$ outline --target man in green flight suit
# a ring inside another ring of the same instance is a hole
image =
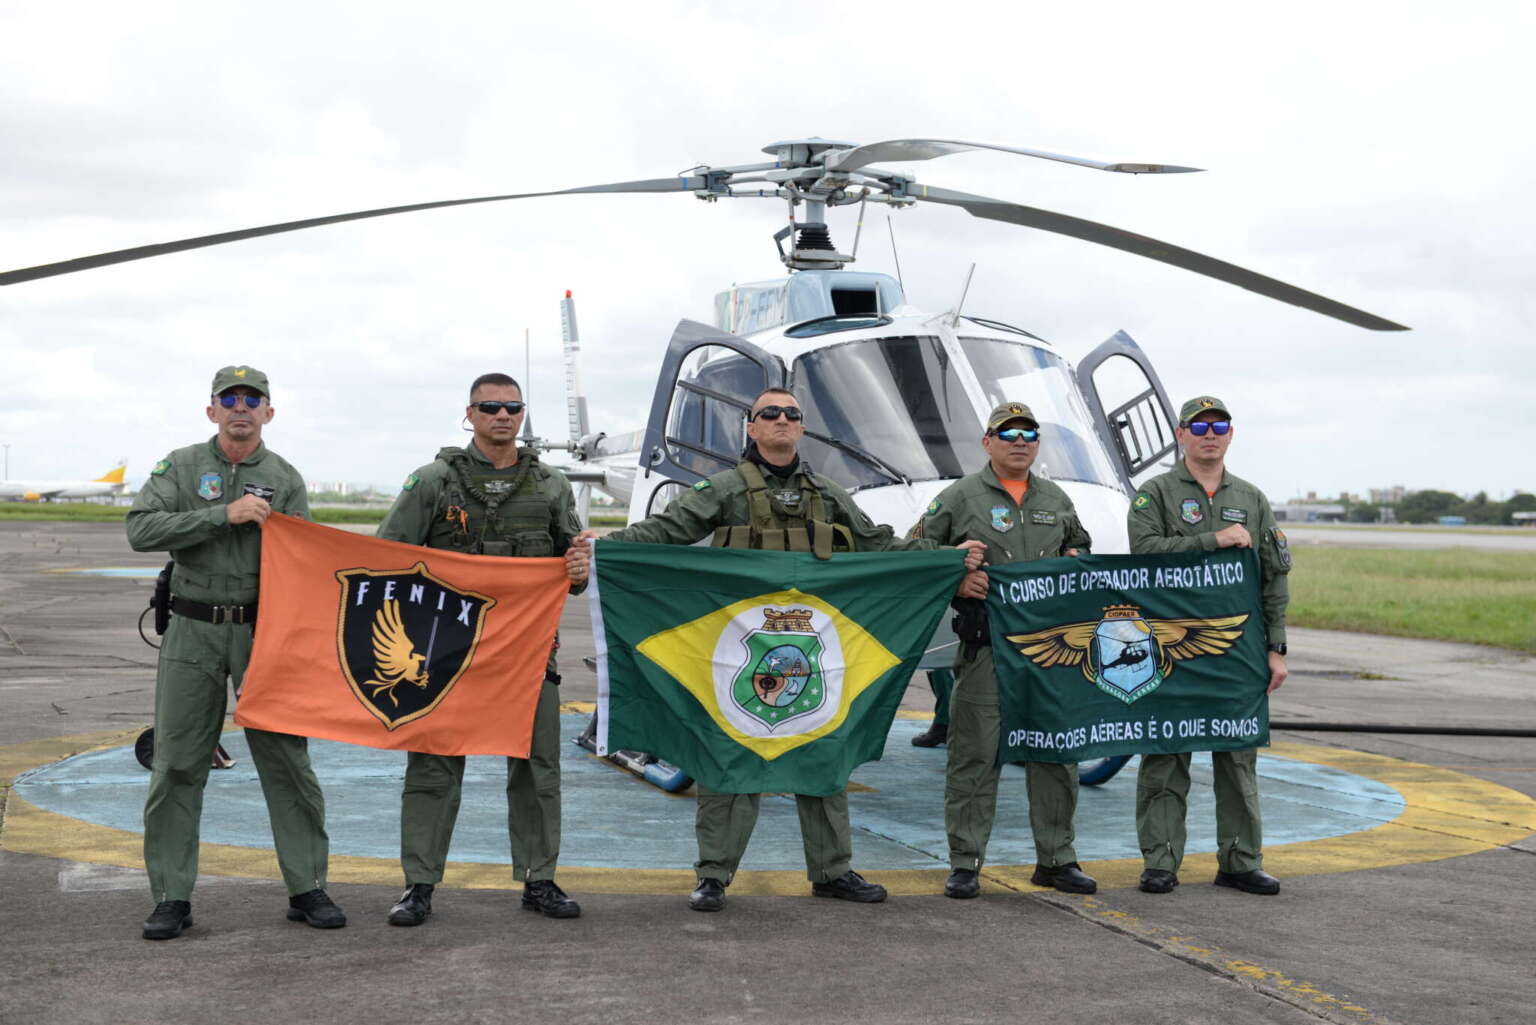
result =
[[[1064,490],[1030,470],[1039,452],[1040,426],[1029,408],[1021,403],[1003,402],[990,412],[982,442],[989,464],[944,489],[930,505],[912,533],[947,545],[958,538],[981,538],[987,543],[986,565],[1086,554],[1092,541]],[[968,573],[956,601],[959,650],[954,688],[950,696],[945,812],[952,871],[945,884],[945,896],[962,900],[979,895],[979,873],[993,826],[1001,766],[998,762],[1000,718],[998,686],[983,602],[989,585],[984,568]],[[1081,871],[1074,848],[1074,821],[1078,784],[1076,764],[1025,763],[1030,820],[1038,858],[1031,882],[1071,893],[1095,893],[1096,881]]]
[[[712,534],[714,546],[810,552],[827,559],[835,551],[877,551],[937,548],[933,541],[898,539],[889,526],[873,524],[842,487],[815,472],[798,456],[798,444],[805,431],[802,409],[793,393],[777,388],[763,391],[752,404],[746,429],[750,440],[743,460],[735,467],[700,481],[659,513],[606,536],[603,540],[666,544],[691,544]],[[761,794],[716,793],[700,785],[696,818],[699,859],[695,866],[698,884],[690,897],[690,906],[697,911],[720,911],[759,815]],[[869,903],[884,901],[885,887],[869,882],[851,868],[852,844],[846,792],[830,796],[795,795],[808,874],[815,896]],[[980,543],[973,543],[967,557],[968,570],[980,564]]]
[[[155,465],[126,519],[127,540],[135,551],[169,551],[174,560],[171,615],[160,649],[156,689],[153,769],[145,807],[144,858],[157,906],[142,928],[144,939],[171,939],[192,924],[190,898],[197,875],[202,798],[224,720],[229,680],[239,691],[251,653],[257,609],[262,525],[273,510],[302,517],[309,515],[305,483],[294,467],[262,444],[262,429],[273,417],[267,375],[248,366],[228,366],[216,372],[206,413],[218,432],[210,441],[176,450]],[[306,738],[247,728],[245,734],[266,801],[279,865],[290,895],[287,918],[321,928],[343,927],[347,918],[325,893],[328,858],[323,796],[310,764]]]
[[[1198,396],[1182,405],[1176,437],[1184,456],[1176,468],[1145,483],[1133,501],[1127,519],[1132,554],[1209,551],[1230,547],[1257,547],[1260,559],[1269,674],[1268,694],[1280,687],[1287,678],[1285,620],[1291,555],[1284,533],[1277,527],[1269,503],[1259,488],[1226,472],[1225,456],[1233,436],[1227,404],[1212,396]],[[1263,871],[1261,822],[1256,771],[1257,749],[1212,752],[1218,843],[1218,868],[1215,884],[1257,894],[1278,894],[1279,880]],[[1137,785],[1136,824],[1145,867],[1138,886],[1146,893],[1168,893],[1179,884],[1177,873],[1184,854],[1190,753],[1142,755]]]
[[[536,450],[517,447],[517,435],[526,414],[519,384],[505,374],[489,373],[473,381],[465,416],[474,439],[465,448],[443,448],[433,462],[412,472],[376,536],[389,540],[475,554],[510,557],[564,556],[573,594],[585,588],[590,554],[588,547],[571,543],[580,530],[569,481],[557,470],[541,465]],[[521,906],[553,918],[575,918],[581,907],[554,882],[561,837],[559,695],[555,656],[552,649],[536,710],[529,758],[507,760],[508,823],[514,879],[524,882]],[[402,796],[401,860],[408,888],[388,914],[390,925],[420,926],[431,913],[434,888],[442,879],[461,797],[465,757],[409,752]]]

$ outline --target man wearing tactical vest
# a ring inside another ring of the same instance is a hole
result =
[[[565,557],[572,593],[580,593],[587,581],[589,549],[571,542],[580,530],[570,484],[559,471],[542,465],[535,450],[516,446],[525,408],[519,385],[506,374],[490,373],[474,380],[465,417],[474,438],[468,446],[443,448],[433,462],[412,472],[376,536],[390,540],[473,554],[508,557]],[[524,882],[521,906],[553,918],[577,918],[581,909],[554,881],[560,845],[561,815],[558,673],[552,649],[536,711],[528,759],[508,758],[507,799],[514,878]],[[434,887],[442,878],[461,797],[465,757],[409,752],[402,797],[401,860],[408,888],[387,916],[391,925],[417,926],[431,914]]]
[[[1039,452],[1041,428],[1027,405],[1005,401],[990,412],[982,442],[989,464],[946,488],[933,500],[911,534],[949,545],[962,537],[985,539],[988,565],[1086,554],[1092,541],[1064,490],[1030,470]],[[963,899],[979,896],[979,874],[993,827],[1001,766],[998,762],[1000,718],[998,689],[984,604],[988,583],[985,569],[976,569],[963,580],[956,603],[956,633],[960,640],[954,687],[950,696],[945,812],[952,871],[943,889],[947,897]],[[1030,822],[1038,860],[1031,882],[1072,893],[1095,893],[1097,882],[1080,870],[1074,846],[1074,821],[1078,783],[1076,764],[1025,763]]]
[[[812,470],[798,455],[798,443],[805,430],[802,411],[793,393],[771,388],[754,399],[746,428],[750,440],[743,460],[735,467],[698,482],[659,513],[606,536],[603,540],[687,545],[711,535],[714,546],[807,552],[828,559],[834,552],[932,549],[935,542],[902,540],[887,526],[872,523],[845,489]],[[696,818],[699,859],[695,866],[698,884],[690,897],[690,906],[697,911],[719,911],[759,816],[761,794],[716,793],[700,785]],[[795,795],[812,895],[868,903],[884,901],[886,888],[867,881],[851,868],[852,845],[846,792],[830,796]],[[980,564],[981,546],[976,542],[967,557],[968,570]]]
[[[1231,417],[1224,402],[1212,396],[1198,396],[1182,405],[1176,437],[1183,456],[1174,469],[1143,483],[1128,512],[1129,543],[1133,554],[1208,551],[1230,547],[1258,549],[1269,674],[1268,694],[1280,687],[1288,676],[1285,615],[1292,558],[1285,535],[1276,523],[1268,500],[1258,488],[1226,471],[1224,458],[1233,436]],[[1252,894],[1278,895],[1281,882],[1263,870],[1261,821],[1256,770],[1257,749],[1211,752],[1216,815],[1218,871],[1213,883]],[[1191,754],[1143,754],[1137,782],[1136,825],[1145,865],[1138,888],[1147,893],[1169,893],[1179,884],[1177,873],[1184,855]]]
[[[212,759],[225,718],[227,688],[231,679],[238,695],[251,654],[258,601],[262,525],[272,511],[308,518],[307,493],[301,474],[261,442],[262,429],[273,417],[268,376],[250,366],[227,366],[215,374],[207,416],[218,428],[213,439],[174,451],[155,465],[126,518],[127,538],[135,551],[169,551],[174,559],[170,621],[160,648],[155,695],[155,740],[152,773],[144,813],[144,860],[157,905],[143,928],[144,939],[170,940],[192,925],[190,898],[197,877],[201,807]],[[302,737],[247,728],[245,734],[267,805],[278,863],[290,896],[287,918],[319,928],[345,927],[347,918],[325,893],[328,857],[323,798]]]

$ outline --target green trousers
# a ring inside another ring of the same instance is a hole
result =
[[[1190,753],[1142,755],[1137,785],[1136,820],[1138,839],[1146,868],[1177,872],[1183,859],[1186,841],[1187,798],[1190,786]],[[1262,868],[1262,829],[1256,769],[1257,749],[1212,752],[1219,868],[1226,873],[1242,873]]]
[[[936,725],[948,725],[950,721],[949,712],[951,694],[954,686],[955,676],[953,670],[932,670],[927,673],[928,682],[935,697],[935,710],[932,722]]]
[[[555,683],[544,682],[536,708],[529,759],[507,758],[508,827],[514,879],[521,881],[552,880],[555,875],[561,840],[561,822],[559,689]],[[401,827],[401,861],[407,884],[441,883],[459,807],[466,759],[462,756],[444,756],[410,752],[408,756],[402,798]]]
[[[209,624],[173,614],[160,649],[155,700],[155,745],[152,774],[144,812],[144,859],[155,901],[190,900],[197,876],[202,803],[213,754],[224,724],[229,680],[235,680],[237,691],[249,661],[253,637],[252,627],[235,624]],[[329,840],[324,827],[324,799],[311,766],[305,737],[247,729],[245,734],[265,798],[279,866],[290,896],[326,886]]]
[[[718,793],[699,784],[696,823],[699,860],[694,864],[698,879],[714,878],[730,884],[747,847],[759,814],[762,795]],[[851,870],[852,845],[847,796],[844,792],[828,796],[795,795],[808,878],[813,882],[829,882]]]
[[[986,849],[993,827],[1001,766],[998,761],[1000,720],[998,689],[990,647],[982,647],[973,659],[961,659],[950,703],[950,722],[945,789],[945,820],[952,868],[979,870],[984,863]],[[1076,862],[1074,823],[1078,784],[1077,764],[1025,763],[1030,822],[1039,865],[1050,867]]]

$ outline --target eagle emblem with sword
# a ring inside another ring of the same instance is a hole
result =
[[[337,625],[338,652],[343,673],[356,697],[389,732],[431,713],[447,696],[472,661],[480,639],[487,611],[497,603],[492,597],[459,588],[429,572],[421,562],[406,570],[349,569],[335,573],[342,592]]]
[[[1207,655],[1220,655],[1228,651],[1241,635],[1249,614],[1211,618],[1146,619],[1136,605],[1109,605],[1099,620],[1060,625],[1034,632],[1006,636],[1019,652],[1041,667],[1076,666],[1103,691],[1129,704],[1154,691],[1171,673],[1176,662]]]

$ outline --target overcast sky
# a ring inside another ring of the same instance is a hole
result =
[[[1536,490],[1534,324],[1532,4],[770,4],[678,3],[612,4],[38,3],[9,0],[0,22],[0,270],[251,225],[385,205],[672,175],[694,165],[754,162],[766,143],[814,135],[857,142],[913,137],[973,139],[1109,159],[1203,166],[1206,174],[1126,177],[999,154],[966,154],[902,167],[927,182],[1099,220],[1214,255],[1414,327],[1412,333],[1372,333],[1137,257],[928,205],[893,215],[909,300],[936,313],[950,308],[976,262],[967,311],[1022,325],[1075,357],[1123,327],[1149,351],[1174,399],[1211,391],[1227,400],[1240,427],[1228,464],[1278,498],[1399,484],[1464,492]],[[12,477],[95,477],[125,455],[134,481],[168,450],[209,436],[203,409],[213,369],[246,361],[271,374],[277,415],[265,438],[311,479],[394,485],[444,444],[457,444],[466,383],[489,368],[523,376],[525,328],[533,337],[532,412],[540,433],[564,430],[558,301],[568,287],[577,297],[594,425],[615,432],[643,424],[663,346],[680,317],[709,321],[712,295],[733,283],[781,276],[770,236],[784,221],[781,201],[743,200],[709,205],[684,195],[555,198],[409,215],[277,236],[0,289],[0,429]],[[883,207],[868,218],[856,270],[893,271]],[[853,213],[833,212],[833,237],[851,244]]]

